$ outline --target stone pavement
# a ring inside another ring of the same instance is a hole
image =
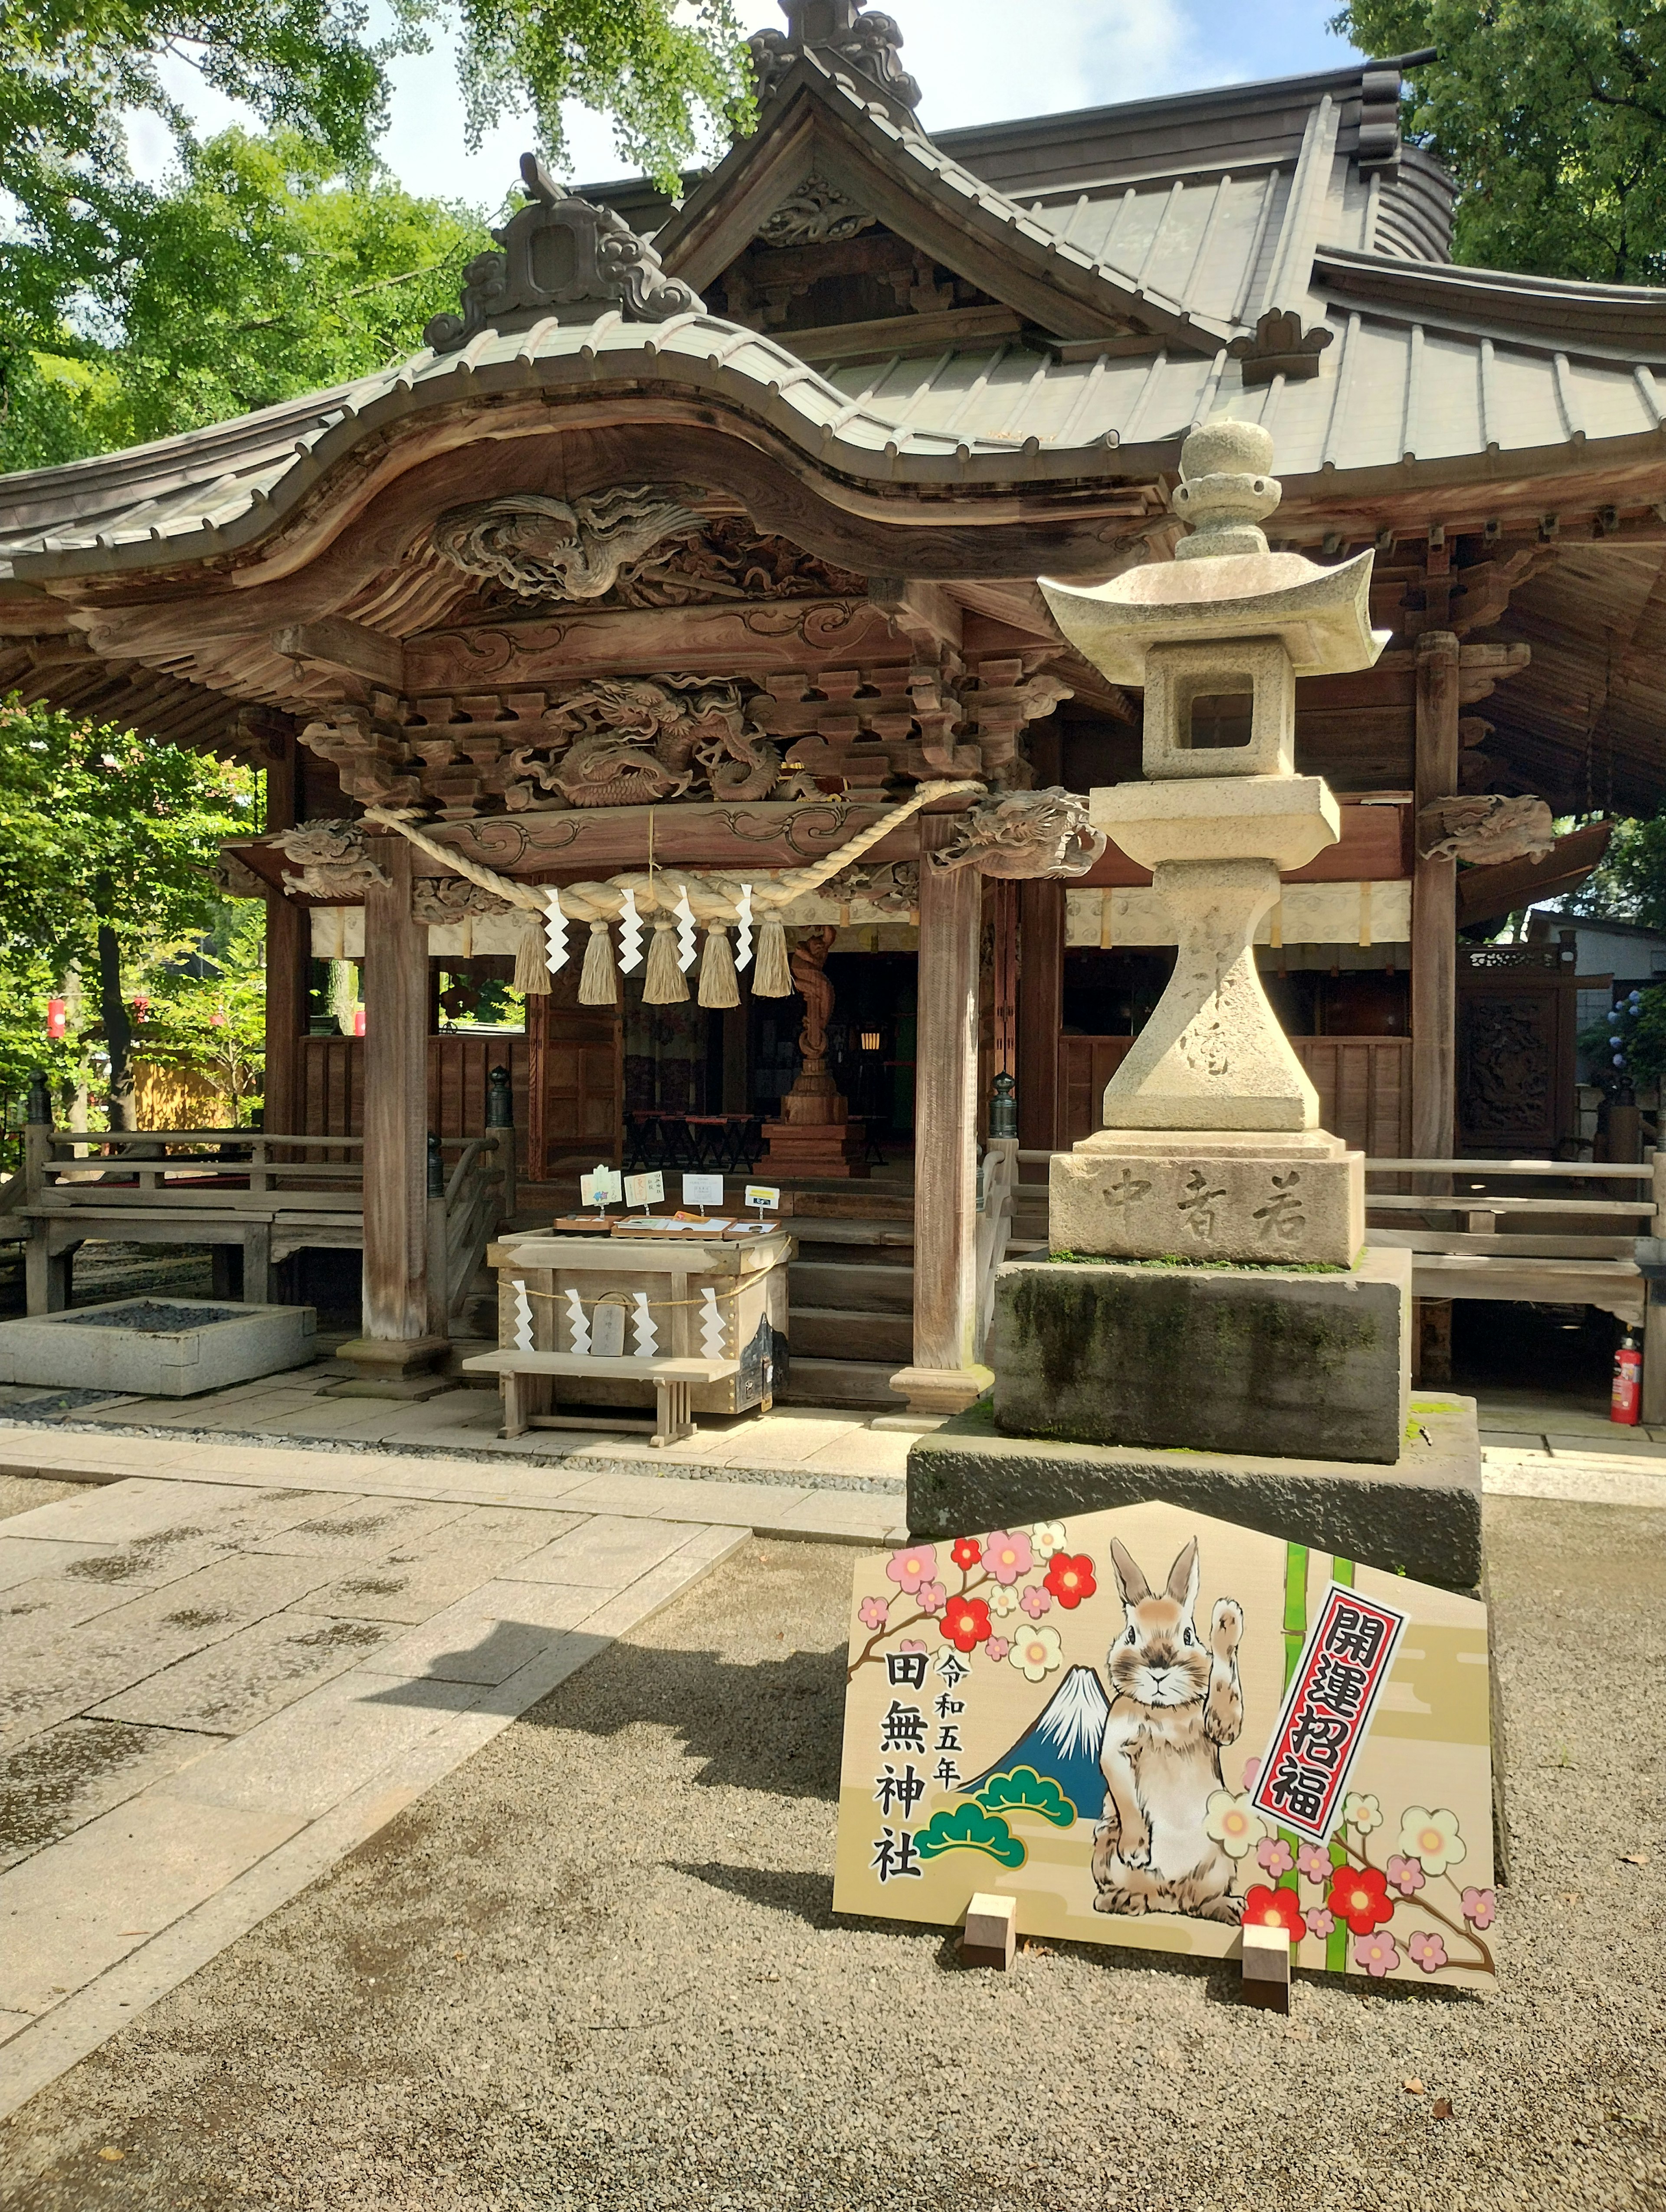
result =
[[[465,1450],[505,1461],[550,1461],[601,1454],[610,1462],[763,1471],[789,1468],[812,1477],[903,1476],[910,1437],[906,1433],[873,1431],[864,1411],[789,1407],[727,1418],[697,1415],[697,1433],[675,1447],[654,1449],[646,1437],[599,1431],[538,1431],[512,1442],[501,1438],[502,1405],[496,1389],[455,1388],[419,1402],[331,1395],[331,1386],[349,1378],[350,1370],[327,1356],[306,1367],[191,1398],[123,1398],[76,1409],[69,1415],[76,1424],[235,1437],[250,1441],[287,1440],[310,1445]],[[21,1386],[0,1387],[0,1421],[9,1414],[27,1418],[27,1400],[44,1395]]]
[[[678,1595],[750,1535],[883,1543],[903,1535],[906,1436],[866,1430],[860,1415],[797,1410],[708,1425],[677,1454],[587,1432],[541,1432],[513,1447],[496,1443],[494,1401],[461,1390],[421,1407],[325,1399],[309,1431],[280,1425],[308,1416],[258,1402],[283,1379],[207,1402],[129,1401],[94,1419],[0,1420],[0,1482],[52,1484],[52,1502],[0,1520],[0,2115],[8,2112],[361,1844],[591,1657]],[[1568,1432],[1489,1431],[1483,1480],[1489,1493],[1666,1507],[1666,1451],[1596,1420]]]
[[[901,1534],[901,1480],[879,1472],[797,1483],[657,1476],[574,1452],[546,1465],[362,1449],[309,1449],[15,1424],[0,1428],[0,1476],[52,1481],[54,1501],[0,1520],[0,2109],[7,2113],[360,1844],[595,1654],[669,1601],[757,1530],[802,1538],[880,1540]]]

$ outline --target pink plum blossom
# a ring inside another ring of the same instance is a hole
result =
[[[933,1581],[921,1583],[915,1594],[917,1602],[923,1612],[929,1615],[935,1615],[941,1613],[946,1602],[946,1590],[943,1583]]]
[[[888,1617],[889,1601],[879,1596],[870,1596],[864,1599],[859,1607],[858,1617],[863,1627],[872,1632],[877,1632],[884,1627]]]
[[[986,1571],[996,1583],[1009,1587],[1030,1571],[1034,1562],[1030,1537],[1022,1531],[993,1530],[985,1540],[982,1561]]]
[[[886,1574],[904,1594],[911,1595],[918,1591],[921,1584],[934,1578],[936,1565],[935,1547],[926,1544],[909,1547],[894,1553],[886,1567]]]
[[[1399,1950],[1392,1936],[1385,1929],[1378,1929],[1367,1936],[1357,1937],[1353,1945],[1354,1965],[1375,1978],[1383,1978],[1401,1964]]]
[[[1004,1638],[992,1637],[986,1641],[985,1648],[989,1659],[997,1662],[1006,1661],[1010,1649],[1010,1641]]]
[[[1288,1871],[1293,1862],[1289,1845],[1282,1838],[1264,1838],[1257,1845],[1256,1856],[1259,1865],[1274,1878]]]
[[[923,1639],[905,1639],[900,1642],[897,1647],[900,1652],[923,1652],[929,1648]]]
[[[1388,1882],[1400,1892],[1402,1896],[1410,1897],[1424,1886],[1426,1878],[1422,1864],[1415,1858],[1391,1853],[1388,1860],[1386,1871]]]
[[[1037,1585],[1025,1589],[1019,1601],[1025,1613],[1033,1620],[1038,1619],[1052,1607],[1052,1595],[1043,1587]]]
[[[1462,1910],[1465,1919],[1476,1929],[1484,1929],[1492,1923],[1496,1910],[1495,1893],[1492,1888],[1480,1889],[1472,1887],[1464,1888],[1462,1893]]]
[[[1411,1957],[1426,1973],[1433,1973],[1447,1963],[1447,1955],[1443,1937],[1439,1933],[1418,1930],[1410,1936],[1408,1948]]]
[[[1322,1846],[1304,1843],[1300,1844],[1297,1855],[1297,1864],[1301,1875],[1308,1880],[1316,1882],[1327,1882],[1331,1870],[1328,1852]]]
[[[1308,1908],[1304,1916],[1310,1935],[1321,1939],[1329,1938],[1335,1925],[1334,1916],[1327,1906]]]
[[[1261,1757],[1252,1757],[1245,1761],[1243,1779],[1243,1790],[1247,1793],[1253,1793],[1258,1783],[1262,1764]]]

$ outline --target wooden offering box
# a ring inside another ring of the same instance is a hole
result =
[[[790,1235],[775,1231],[739,1241],[689,1236],[609,1237],[529,1232],[490,1245],[486,1257],[499,1273],[499,1347],[565,1355],[562,1372],[528,1376],[526,1387],[544,1395],[546,1413],[570,1404],[641,1409],[653,1401],[654,1359],[703,1360],[723,1371],[691,1384],[690,1411],[723,1416],[768,1407],[787,1373],[787,1265],[796,1247]],[[610,1324],[596,1310],[609,1304],[623,1310],[623,1341],[609,1357]],[[641,1380],[619,1378],[619,1355],[641,1362]]]

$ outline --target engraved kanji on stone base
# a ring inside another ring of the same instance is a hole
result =
[[[1304,1133],[1213,1132],[1168,1136],[1105,1130],[1051,1161],[1049,1240],[1053,1252],[1122,1258],[1167,1256],[1186,1260],[1353,1265],[1365,1243],[1363,1157],[1323,1131]]]

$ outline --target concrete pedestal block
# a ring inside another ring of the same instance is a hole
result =
[[[131,1298],[0,1324],[0,1382],[72,1387],[161,1396],[183,1396],[214,1390],[307,1364],[315,1356],[316,1316],[312,1307],[243,1306],[183,1299]]]
[[[994,1340],[994,1425],[1004,1433],[1095,1443],[1260,1453],[1394,1464],[1402,1454],[1410,1384],[1411,1255],[1401,1250],[1370,1249],[1356,1268],[1332,1273],[1104,1261],[1012,1262],[997,1272]]]
[[[1188,1261],[1282,1261],[1351,1267],[1365,1245],[1364,1158],[1326,1131],[1152,1133],[1105,1128],[1051,1160],[1049,1182],[1049,1245],[1051,1251],[1136,1259],[1166,1254]]]
[[[1116,1449],[999,1434],[988,1397],[912,1444],[908,1461],[908,1526],[913,1536],[937,1540],[1160,1499],[1338,1556],[1454,1590],[1475,1593],[1481,1580],[1481,1463],[1474,1401],[1444,1394],[1431,1399],[1414,1398],[1403,1450],[1392,1466],[1262,1454]]]

